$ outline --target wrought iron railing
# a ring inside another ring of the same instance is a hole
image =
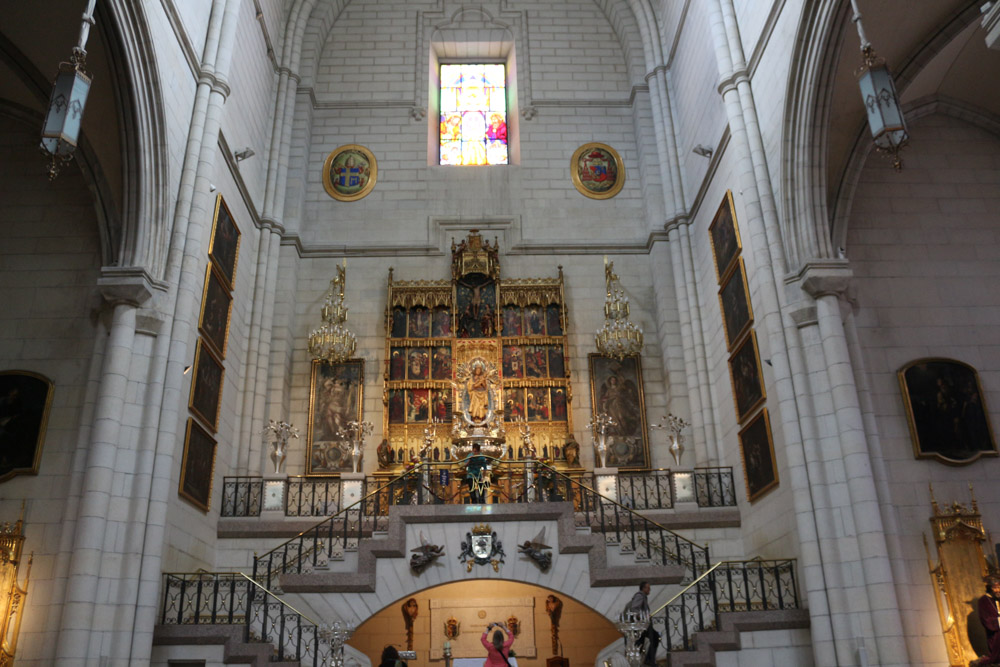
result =
[[[703,467],[694,469],[695,485],[695,491],[697,503],[700,507],[712,507],[737,506],[732,467]]]
[[[331,655],[343,650],[343,642],[350,630],[338,622],[324,627],[290,605],[243,573],[221,573],[197,572],[193,573],[168,573],[164,575],[164,589],[160,621],[163,625],[242,625],[244,629],[244,641],[270,643],[273,647],[273,659],[279,661],[298,661],[302,664],[317,666],[332,664]]]
[[[603,535],[606,545],[617,545],[622,552],[634,554],[637,560],[666,565],[683,565],[692,578],[709,566],[709,550],[648,519],[619,503],[602,496],[592,489],[544,464],[532,461],[513,461],[497,467],[490,493],[491,500],[516,503],[565,501],[572,503],[576,526],[588,528],[594,533]],[[361,499],[254,560],[253,578],[268,588],[275,588],[281,574],[308,572],[342,558],[345,552],[356,550],[361,540],[387,528],[389,508],[396,505],[419,505],[452,502],[456,493],[465,494],[464,488],[444,482],[439,473],[450,464],[423,463],[364,495]]]
[[[258,476],[226,476],[223,481],[222,504],[220,515],[224,517],[245,517],[260,516],[262,508],[263,493],[263,479]]]
[[[640,511],[673,508],[677,500],[675,493],[674,477],[679,472],[666,469],[658,469],[649,471],[635,471],[621,472],[618,476],[619,498],[623,504]],[[736,497],[731,467],[703,467],[693,469],[695,500],[700,507],[736,506]]]
[[[285,493],[285,515],[293,517],[325,517],[338,513],[341,507],[341,483],[339,478],[322,478],[288,477]]]
[[[694,650],[693,635],[700,631],[718,629],[718,614],[730,612],[759,611],[799,608],[799,595],[795,572],[796,560],[755,560],[745,561],[723,561],[707,569],[669,601],[651,614],[653,626],[660,632],[661,645],[668,651]]]

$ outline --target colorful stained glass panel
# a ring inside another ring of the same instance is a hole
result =
[[[506,113],[505,66],[501,64],[459,64],[441,66],[440,73],[441,88],[440,95],[440,165],[487,165],[508,163],[508,145]]]

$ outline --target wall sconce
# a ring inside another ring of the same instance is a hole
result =
[[[891,157],[893,168],[897,171],[901,171],[902,161],[898,152],[908,144],[908,134],[893,79],[883,58],[877,56],[871,44],[867,39],[861,21],[862,17],[856,0],[850,0],[854,13],[852,19],[856,24],[861,44],[861,52],[864,63],[856,73],[869,124],[876,150]]]
[[[61,62],[54,82],[43,127],[40,148],[50,158],[49,179],[54,180],[63,166],[70,161],[77,146],[86,102],[92,80],[85,68],[86,60],[86,43],[89,36],[90,26],[94,24],[93,14],[96,0],[89,0],[83,16],[78,44],[73,48],[69,62]]]
[[[234,157],[237,162],[240,162],[254,156],[255,152],[252,148],[247,147],[234,153]]]
[[[700,156],[707,158],[711,158],[713,154],[713,149],[702,144],[697,144],[692,150],[692,152]]]

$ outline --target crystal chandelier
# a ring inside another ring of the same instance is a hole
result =
[[[595,335],[596,347],[601,354],[620,360],[626,357],[639,355],[643,345],[643,334],[641,329],[629,320],[629,301],[619,282],[619,278],[613,271],[613,262],[609,263],[605,257],[606,298],[605,307],[605,322]]]
[[[344,265],[337,267],[337,276],[331,280],[324,305],[321,311],[322,324],[309,335],[308,349],[314,359],[332,363],[340,363],[354,356],[357,344],[355,335],[346,328],[347,310],[344,304],[344,290],[346,278],[346,259]]]

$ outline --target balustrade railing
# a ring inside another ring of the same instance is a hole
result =
[[[668,651],[694,650],[693,635],[700,631],[718,629],[718,614],[730,612],[759,611],[799,608],[799,597],[795,571],[796,560],[755,560],[746,561],[723,561],[708,569],[667,603],[651,614],[653,626],[660,632],[662,646]]]
[[[292,517],[323,517],[333,515],[340,511],[341,505],[341,481],[337,478],[323,478],[289,477],[286,484],[285,501],[285,515]]]
[[[243,573],[196,573],[164,573],[164,588],[160,623],[166,625],[242,625],[244,629],[244,641],[270,643],[273,647],[273,659],[279,661],[298,661],[302,664],[318,667],[337,663],[336,657],[342,657],[343,641],[350,635],[350,628],[337,622],[330,626],[323,626],[306,616]]]
[[[711,507],[736,506],[736,495],[732,467],[704,467],[694,469],[695,485],[695,491],[697,502],[700,507]]]
[[[243,517],[260,516],[262,508],[263,493],[263,478],[258,476],[226,476],[223,481],[222,505],[220,513],[222,517]]]

